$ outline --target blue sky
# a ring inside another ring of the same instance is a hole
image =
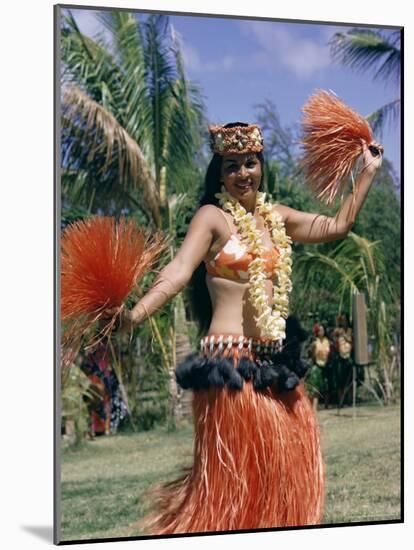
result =
[[[312,93],[319,88],[332,90],[350,106],[363,115],[368,115],[379,107],[399,96],[399,86],[386,84],[382,81],[373,82],[373,72],[361,74],[332,62],[327,42],[336,31],[345,31],[351,27],[328,24],[297,23],[247,19],[172,15],[170,20],[180,41],[188,77],[199,85],[203,94],[210,122],[221,124],[236,120],[255,122],[255,105],[269,98],[275,104],[283,125],[299,124],[301,117],[301,108]],[[400,127],[386,126],[381,141],[385,149],[385,155],[393,164],[398,176],[400,172]],[[82,31],[91,36],[103,30],[93,10],[71,10]]]

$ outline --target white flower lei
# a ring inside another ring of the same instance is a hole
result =
[[[252,214],[247,212],[243,206],[222,186],[221,193],[216,194],[223,209],[231,213],[240,232],[242,241],[248,246],[248,251],[256,257],[250,263],[248,268],[249,278],[249,294],[252,303],[255,307],[258,314],[255,320],[261,332],[262,337],[274,340],[285,339],[285,332],[289,301],[288,296],[292,289],[290,277],[292,264],[291,255],[291,239],[286,233],[284,224],[280,215],[274,212],[271,203],[265,201],[265,193],[257,192],[256,209],[264,216],[265,220],[271,227],[271,235],[272,241],[279,251],[280,257],[278,268],[278,282],[273,288],[272,304],[268,305],[265,285],[266,275],[264,270],[265,262],[262,256],[265,249],[262,243],[261,233],[256,227],[256,222]]]

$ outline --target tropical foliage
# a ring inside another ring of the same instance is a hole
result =
[[[392,169],[384,158],[380,183],[376,188],[376,193],[371,193],[371,208],[368,215],[358,221],[356,225],[364,234],[380,240],[380,247],[386,259],[386,278],[382,283],[389,281],[392,292],[389,301],[379,299],[376,304],[376,322],[377,350],[383,383],[381,387],[386,402],[392,398],[392,383],[390,372],[394,364],[391,354],[392,336],[389,332],[394,324],[394,334],[399,334],[400,309],[399,304],[401,274],[400,269],[400,206],[394,192],[396,181],[390,181],[389,175],[392,174]],[[360,29],[354,28],[345,33],[341,32],[334,35],[330,42],[333,59],[357,71],[373,71],[374,80],[393,85],[399,90],[400,85],[401,51],[400,46],[401,30],[387,31]],[[397,124],[400,116],[400,98],[398,97],[392,101],[380,107],[367,117],[375,133],[380,137],[387,124]],[[384,177],[384,171],[389,173]]]
[[[150,225],[162,226],[162,211],[167,208],[167,194],[184,191],[197,174],[194,161],[199,155],[201,139],[200,129],[203,125],[203,106],[201,96],[197,88],[185,78],[179,45],[164,16],[150,16],[143,24],[130,12],[104,11],[97,15],[112,38],[109,44],[101,37],[94,40],[82,34],[69,11],[65,18],[62,29],[62,150],[63,172],[62,193],[66,202],[86,205],[90,212],[102,211],[117,214],[126,209],[139,210]]]
[[[162,260],[165,264],[175,254],[180,223],[194,203],[194,194],[201,176],[200,167],[203,135],[201,129],[205,127],[203,100],[198,88],[186,78],[178,39],[165,16],[154,14],[141,21],[134,14],[121,11],[103,11],[97,16],[106,32],[92,38],[82,34],[71,12],[67,10],[62,23],[62,220],[63,224],[91,214],[127,215],[150,227],[163,229],[171,239],[170,253]],[[176,346],[175,309],[184,305],[178,298],[168,305],[163,314],[152,316],[149,326],[156,343],[151,350],[144,350],[151,362],[161,365],[161,372],[168,374],[172,400],[177,392],[173,378]],[[165,384],[159,377],[159,368],[146,375]],[[153,277],[150,273],[143,282],[150,284]],[[136,336],[148,329],[139,326]],[[134,399],[130,399],[132,414],[134,410]],[[132,380],[130,373],[125,373],[126,380]],[[173,427],[175,410],[171,422]]]

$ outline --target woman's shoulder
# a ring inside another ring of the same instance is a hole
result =
[[[295,210],[290,207],[287,206],[280,203],[273,203],[272,205],[272,209],[275,213],[280,215],[282,217],[282,221],[284,222],[288,219],[289,215],[290,214],[295,211]]]
[[[212,215],[214,216],[218,214],[219,207],[213,204],[203,204],[205,205],[200,206],[197,211],[196,213],[199,215],[207,216]]]
[[[212,228],[216,228],[218,224],[222,219],[224,212],[220,211],[219,207],[212,204],[206,204],[199,207],[195,214],[193,218],[194,219],[208,227]]]

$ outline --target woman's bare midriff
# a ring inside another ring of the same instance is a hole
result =
[[[248,283],[235,281],[206,273],[206,282],[212,304],[212,320],[207,334],[234,334],[252,337],[260,337],[260,332],[254,319],[257,314],[256,310],[249,300]],[[220,214],[219,223],[219,236],[212,246],[205,260],[210,261],[221,250],[231,235]],[[262,217],[256,221],[256,226],[262,233],[262,242],[265,248],[269,249],[273,246],[268,229]],[[272,280],[268,279],[265,283],[269,303],[272,297],[273,285]],[[232,217],[226,214],[231,224],[233,224]]]
[[[211,323],[209,329],[208,334],[232,334],[243,335],[251,337],[260,337],[260,331],[256,325],[254,318],[257,314],[256,310],[249,300],[248,283],[244,282],[239,282],[211,275],[207,272],[206,277],[206,282],[210,295],[213,310]],[[266,280],[266,287],[267,293],[269,300],[271,298],[273,285],[271,280]]]

